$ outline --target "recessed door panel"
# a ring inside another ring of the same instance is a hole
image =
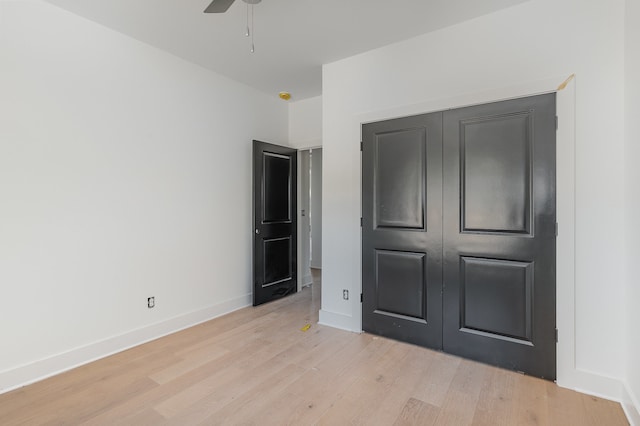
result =
[[[531,113],[527,111],[519,113],[468,119],[460,122],[460,173],[462,204],[462,229],[467,232],[517,233],[530,234],[531,199],[530,180],[531,168]]]
[[[382,250],[376,250],[376,276],[377,298],[376,309],[377,313],[398,316],[425,322],[426,268],[425,260],[426,255],[422,253],[405,252]]]
[[[488,337],[531,343],[532,327],[533,267],[532,262],[521,262],[509,260],[463,257],[461,259],[462,272],[461,277],[461,314],[460,329],[467,332],[476,333],[482,333]]]
[[[279,283],[291,279],[292,273],[292,244],[291,237],[279,237],[281,238],[264,239],[263,242],[264,263],[263,280],[262,286],[265,287]]]
[[[425,177],[426,159],[425,154],[426,128],[416,128],[377,134],[375,138],[374,147],[375,166],[373,171],[374,175],[375,201],[375,227],[423,229],[425,221],[424,215],[425,199]]]
[[[263,152],[263,159],[264,174],[263,185],[263,223],[286,223],[291,222],[291,193],[290,189],[291,183],[291,160],[289,156],[277,154],[269,152]]]

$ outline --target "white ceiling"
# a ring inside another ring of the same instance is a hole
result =
[[[255,29],[255,53],[250,53],[250,41],[244,37],[247,9],[242,0],[237,0],[224,14],[208,14],[202,13],[211,0],[46,0],[51,3],[127,35],[275,96],[280,91],[290,91],[294,101],[322,94],[321,65],[441,28],[526,1],[522,0],[264,0],[254,7]]]

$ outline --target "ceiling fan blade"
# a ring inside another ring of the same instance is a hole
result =
[[[229,7],[233,4],[234,0],[213,0],[210,4],[204,11],[204,13],[223,13],[227,11]]]

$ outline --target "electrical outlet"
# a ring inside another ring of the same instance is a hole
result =
[[[345,300],[349,300],[349,290],[347,289],[343,289],[343,299]]]
[[[155,297],[150,297],[146,300],[148,300],[148,308],[154,308],[155,306]]]

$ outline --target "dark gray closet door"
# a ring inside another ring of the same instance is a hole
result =
[[[555,136],[556,132],[555,94],[550,94],[453,110],[444,113],[444,310],[443,348],[447,352],[548,379],[556,378],[555,302],[556,298],[555,283],[555,200]]]
[[[437,348],[441,347],[442,336],[442,124],[441,113],[418,116],[363,125],[362,182],[363,202],[362,246],[363,268],[363,330],[417,344]]]
[[[556,376],[555,297],[555,93],[363,125],[362,194],[363,330],[425,346],[510,369],[553,380]]]

